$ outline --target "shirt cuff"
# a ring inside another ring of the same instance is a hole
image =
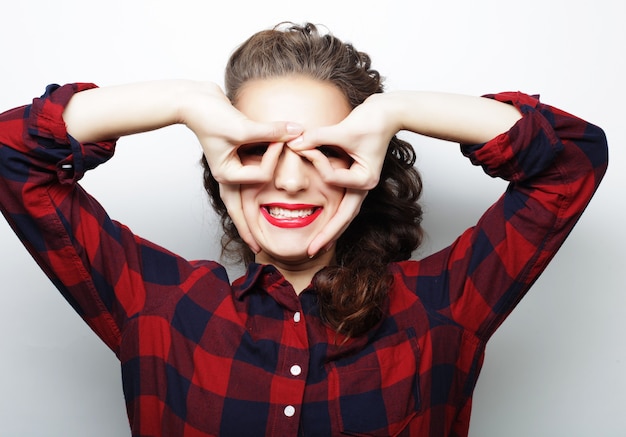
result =
[[[537,175],[549,166],[563,146],[550,121],[544,114],[546,106],[540,103],[539,96],[533,96],[519,92],[505,92],[497,94],[491,94],[483,96],[515,106],[522,113],[522,118],[515,123],[508,131],[497,136],[486,143],[474,145],[461,145],[462,153],[469,158],[473,164],[481,166],[488,175],[515,182],[526,180]]]
[[[63,113],[68,103],[74,94],[97,87],[93,83],[76,83],[61,86],[56,84],[49,85],[42,96],[33,100],[28,117],[28,134],[35,139],[40,149],[48,159],[54,163],[59,181],[63,183],[74,183],[83,177],[85,171],[94,168],[101,163],[109,159],[114,154],[115,140],[92,143],[80,143],[68,134],[63,117]]]

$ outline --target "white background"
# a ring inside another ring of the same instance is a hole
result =
[[[624,192],[626,187],[624,100],[626,38],[623,3],[609,0],[443,1],[285,1],[243,2],[112,0],[99,2],[35,0],[5,3],[0,8],[0,111],[19,105],[42,93],[46,84],[86,81],[103,85],[175,77],[221,81],[224,63],[233,48],[254,32],[284,20],[320,22],[373,57],[374,65],[387,79],[387,89],[423,89],[478,94],[508,90],[541,94],[543,101],[559,106],[603,127],[609,138],[611,161],[606,179],[578,226],[541,279],[491,341],[476,393],[470,435],[474,437],[579,436],[626,437],[626,285]],[[0,223],[0,436],[120,436],[129,435],[117,361],[66,304],[35,265],[4,221]],[[86,176],[83,184],[99,198],[111,215],[132,227],[135,232],[190,258],[217,258],[217,225],[203,197],[198,162],[200,151],[192,135],[179,127],[121,140],[115,160]],[[444,246],[474,221],[505,187],[461,158],[456,145],[410,136],[419,154],[418,164],[424,176],[427,241],[418,258]]]

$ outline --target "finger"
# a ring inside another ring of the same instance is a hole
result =
[[[320,174],[321,178],[327,183],[332,185],[362,190],[369,190],[375,187],[379,180],[380,171],[367,169],[368,168],[356,161],[352,165],[349,169],[334,167],[326,156],[317,149],[309,149],[296,152],[311,162]]]
[[[229,179],[238,184],[245,184],[264,183],[270,181],[273,175],[281,153],[284,143],[280,142],[274,142],[269,145],[262,158],[260,163],[254,164],[243,165],[238,156],[233,159],[232,167],[229,171]]]
[[[273,142],[268,145],[268,147],[263,156],[258,170],[263,176],[263,181],[267,181],[271,179],[273,175],[282,151],[284,146],[284,142]]]
[[[370,169],[359,164],[353,164],[352,168],[347,169],[339,168],[333,168],[331,173],[329,172],[323,176],[327,183],[348,188],[360,190],[370,190],[377,186],[380,177],[378,172]]]
[[[239,185],[224,184],[220,184],[220,196],[226,207],[228,213],[242,239],[250,248],[255,254],[260,252],[260,248],[250,231],[244,216]]]
[[[345,194],[335,214],[320,233],[314,237],[307,250],[308,255],[311,257],[315,256],[320,250],[338,239],[340,235],[344,232],[352,221],[358,214],[363,201],[367,195],[367,191],[347,189]]]
[[[312,150],[321,145],[326,144],[340,146],[349,152],[348,148],[350,141],[345,136],[345,131],[341,129],[340,125],[332,125],[308,130],[302,135],[296,137],[287,143],[288,147],[297,152],[308,150]]]
[[[261,123],[246,119],[244,123],[245,138],[240,139],[242,142],[257,141],[284,142],[291,140],[301,135],[304,130],[301,125],[293,122],[289,122],[281,121]]]
[[[236,185],[245,184],[264,183],[270,180],[278,161],[284,143],[277,142],[275,143],[270,143],[260,163],[243,165],[235,147],[223,158],[219,159],[214,157],[213,162],[209,161],[209,165],[212,170],[214,178],[219,182],[225,184],[232,184]]]
[[[306,150],[296,151],[296,153],[310,161],[320,174],[323,180],[327,182],[332,179],[332,174],[334,169],[328,158],[320,151],[317,149],[308,149]]]

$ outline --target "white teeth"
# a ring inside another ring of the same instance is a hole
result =
[[[291,210],[278,207],[269,207],[268,211],[270,215],[276,218],[283,218],[287,219],[292,218],[301,218],[309,216],[313,213],[313,208],[304,209],[296,210]]]

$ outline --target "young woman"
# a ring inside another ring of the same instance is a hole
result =
[[[226,70],[226,94],[211,82],[163,81],[102,88],[89,84],[53,85],[30,105],[5,112],[0,118],[0,203],[6,218],[62,294],[121,360],[124,393],[132,432],[135,436],[342,435],[464,436],[468,433],[472,395],[482,364],[486,342],[549,263],[589,202],[607,167],[606,139],[601,129],[523,93],[511,92],[481,97],[410,91],[382,92],[382,84],[367,55],[308,24],[284,26],[255,34],[232,55]],[[247,273],[231,284],[223,267],[213,261],[188,261],[137,236],[114,220],[77,183],[86,171],[111,158],[117,138],[177,123],[183,123],[196,134],[204,153],[205,185],[225,227],[224,250],[247,263]],[[511,181],[504,195],[449,247],[420,261],[408,260],[421,241],[420,180],[411,146],[394,136],[400,129],[461,143],[463,153],[490,175]]]

